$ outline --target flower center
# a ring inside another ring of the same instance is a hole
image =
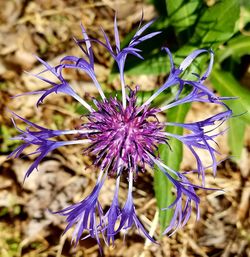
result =
[[[136,91],[131,90],[127,100],[127,107],[124,109],[121,102],[115,98],[111,98],[103,102],[96,102],[97,109],[88,116],[89,122],[83,125],[84,128],[97,131],[88,135],[88,137],[93,143],[85,150],[95,156],[94,164],[99,166],[103,169],[108,169],[110,176],[114,175],[124,170],[131,170],[137,173],[140,170],[145,170],[145,163],[154,166],[148,154],[154,155],[154,153],[157,149],[158,144],[166,142],[166,138],[163,134],[163,126],[156,117],[157,109],[151,108],[145,108],[140,111],[136,104]]]

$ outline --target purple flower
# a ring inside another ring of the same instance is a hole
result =
[[[198,219],[200,199],[195,190],[196,188],[205,189],[205,167],[199,155],[197,150],[202,149],[211,157],[211,165],[215,176],[217,164],[216,157],[217,151],[213,145],[217,136],[224,132],[216,133],[215,129],[233,114],[223,101],[230,98],[217,96],[203,84],[211,71],[213,63],[213,52],[209,50],[196,50],[183,60],[179,67],[175,67],[172,56],[168,48],[163,48],[169,56],[171,67],[169,75],[165,83],[140,106],[137,106],[137,98],[138,86],[133,90],[125,85],[124,70],[126,58],[130,54],[142,59],[141,50],[137,48],[138,44],[155,36],[161,32],[157,32],[141,35],[154,21],[148,23],[137,31],[126,48],[121,49],[117,25],[115,17],[114,24],[115,46],[112,45],[108,37],[103,30],[104,42],[93,38],[89,38],[83,26],[82,27],[83,40],[74,40],[83,52],[84,57],[68,56],[64,57],[57,66],[53,67],[41,59],[37,58],[46,68],[35,76],[51,85],[47,90],[31,92],[27,94],[42,94],[36,105],[41,104],[45,98],[54,93],[63,93],[71,96],[85,107],[90,112],[87,116],[88,120],[77,129],[63,130],[51,130],[37,125],[13,113],[14,117],[21,120],[27,124],[26,130],[19,129],[13,121],[20,134],[12,139],[22,140],[23,144],[16,148],[10,156],[19,157],[27,147],[32,145],[36,147],[36,151],[29,153],[38,155],[34,162],[27,171],[25,178],[29,176],[47,154],[55,149],[65,145],[82,144],[85,153],[93,157],[93,164],[99,167],[100,173],[96,184],[91,194],[80,202],[54,213],[65,216],[68,223],[65,231],[74,226],[73,241],[77,244],[79,240],[88,237],[95,238],[101,248],[101,237],[107,245],[114,244],[115,236],[121,231],[127,232],[133,225],[145,236],[155,243],[154,239],[150,236],[137,216],[133,200],[133,183],[139,172],[144,172],[147,166],[159,168],[176,189],[176,199],[168,208],[174,208],[174,215],[165,233],[174,232],[185,225],[189,219],[194,205]],[[116,97],[106,97],[96,77],[94,67],[94,55],[92,49],[93,42],[105,47],[118,65],[121,83],[122,99],[120,100]],[[201,185],[194,185],[188,180],[187,173],[174,170],[163,163],[157,151],[160,144],[169,144],[169,138],[174,138],[182,142],[196,159],[198,176],[201,177]],[[204,120],[191,123],[160,122],[157,117],[158,114],[179,105],[193,102],[202,102],[220,105],[226,110]],[[89,104],[77,94],[63,76],[63,69],[79,69],[85,72],[92,80],[100,95],[100,100],[93,99],[93,105]],[[196,74],[197,80],[188,80],[183,78],[183,74],[198,55],[209,53],[210,61],[207,69],[204,74],[200,76]],[[115,178],[116,182],[113,200],[105,213],[98,199],[101,189],[107,177]],[[152,107],[152,103],[163,91],[178,85],[178,90],[174,100],[163,106]],[[127,199],[123,206],[119,200],[119,188],[121,175],[128,178],[128,190]],[[185,135],[178,135],[165,132],[166,126],[178,126],[190,131]],[[56,84],[43,76],[49,71],[59,80]],[[74,140],[60,141],[59,135],[74,135]]]

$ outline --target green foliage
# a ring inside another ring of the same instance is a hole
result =
[[[239,100],[233,100],[227,101],[227,105],[233,110],[234,115],[241,115],[238,117],[236,117],[229,120],[229,125],[228,142],[233,156],[235,160],[239,160],[242,152],[245,129],[247,124],[250,124],[250,90],[248,90],[242,86],[240,84],[233,76],[230,72],[223,71],[218,68],[214,68],[211,77],[211,81],[220,94],[225,96],[237,96]]]
[[[160,50],[162,46],[167,45],[170,49],[174,56],[176,64],[180,64],[181,60],[197,48],[212,48],[215,52],[219,46],[231,38],[235,32],[235,27],[239,17],[239,12],[240,8],[238,0],[224,0],[216,2],[213,6],[209,7],[203,4],[198,0],[190,0],[186,1],[182,0],[166,0],[166,6],[168,15],[160,16],[152,27],[152,31],[156,29],[161,30],[163,33],[156,37],[151,44],[141,44],[140,47],[143,51],[145,60],[138,60],[133,57],[128,58],[128,61],[125,67],[126,72],[131,75],[146,74],[151,74],[158,75],[167,73],[169,69],[169,62],[166,53]],[[164,1],[153,1],[161,5],[161,9],[164,8]],[[132,33],[125,38],[124,42],[128,42],[133,33]],[[112,73],[118,72],[114,65]]]
[[[230,72],[224,71],[216,67],[215,66],[212,73],[210,78],[212,83],[216,89],[220,94],[220,95],[227,96],[231,96],[238,97],[238,100],[231,100],[226,102],[229,107],[233,110],[234,115],[238,115],[243,114],[237,119],[241,119],[248,123],[250,123],[250,90],[247,89],[240,85],[240,84],[233,76]]]
[[[230,57],[231,57],[237,61],[238,60],[243,56],[249,54],[250,50],[250,36],[240,35],[238,35],[230,40],[225,48],[218,52],[218,62],[220,63]]]
[[[16,132],[14,128],[9,128],[5,125],[1,125],[0,128],[0,152],[5,153],[9,152],[15,148],[16,146],[16,141],[10,140],[10,139]]]
[[[173,213],[172,209],[162,210],[162,208],[168,207],[174,200],[174,196],[172,192],[172,185],[170,181],[166,177],[159,169],[156,169],[154,176],[154,187],[157,201],[157,205],[159,209],[159,216],[161,228],[161,233],[166,228],[170,221]],[[168,145],[160,145],[159,150],[161,156],[161,160],[167,165],[173,169],[179,171],[181,160],[182,162],[183,148],[182,143],[172,137],[169,141],[170,149]],[[168,122],[184,122],[187,113],[189,109],[190,105],[185,104],[171,109],[167,114]],[[174,126],[169,126],[165,131],[176,134],[182,134],[184,130],[180,127]]]
[[[160,14],[163,16],[166,16],[167,14],[167,10],[166,6],[167,0],[148,0],[148,2],[154,5],[156,9],[159,13]]]
[[[148,56],[142,63],[142,61],[138,62],[138,64],[133,66],[131,65],[127,65],[126,68],[126,73],[130,75],[138,75],[142,74],[149,75],[153,74],[157,75],[161,74],[165,74],[169,71],[170,67],[168,56],[164,53],[164,55],[162,52],[158,52]]]
[[[175,32],[178,34],[182,31],[188,29],[193,25],[194,25],[197,19],[199,14],[198,9],[201,5],[201,1],[199,0],[191,0],[187,1],[183,0],[168,0],[167,2],[166,0],[168,15],[170,20],[170,24],[175,28]],[[190,32],[191,34],[191,30],[190,28]]]
[[[12,224],[8,224],[6,223],[0,222],[1,235],[0,240],[0,256],[7,257],[16,257],[20,256],[20,250],[21,236],[17,229],[14,228]]]
[[[204,10],[204,14],[200,17],[197,24],[195,28],[195,32],[191,40],[191,44],[192,44],[198,47],[204,47],[216,49],[219,45],[225,42],[233,35],[236,21],[238,20],[239,14],[239,0],[222,0],[224,1],[219,1],[211,7]]]
[[[229,120],[229,126],[228,141],[232,154],[234,160],[239,161],[241,156],[242,151],[244,144],[244,138],[246,127],[246,122],[243,120],[235,118],[233,118]]]

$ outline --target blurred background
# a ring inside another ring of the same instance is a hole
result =
[[[61,236],[66,224],[63,218],[49,213],[48,209],[58,210],[78,201],[89,194],[95,183],[97,171],[91,167],[91,158],[82,155],[80,146],[69,147],[56,150],[42,161],[38,172],[34,172],[23,185],[24,174],[34,158],[27,156],[16,160],[6,158],[20,142],[9,140],[16,132],[10,119],[9,109],[26,118],[43,126],[54,129],[72,129],[81,123],[80,116],[85,113],[82,108],[68,96],[55,94],[47,98],[43,105],[35,107],[38,96],[34,95],[12,98],[12,96],[29,91],[45,89],[46,84],[25,73],[26,70],[34,74],[44,69],[33,55],[37,55],[52,65],[56,65],[61,58],[66,55],[82,56],[80,49],[75,45],[72,37],[82,38],[80,24],[82,22],[90,36],[102,39],[101,26],[113,40],[113,15],[117,11],[119,32],[124,46],[140,23],[143,9],[145,22],[158,17],[149,31],[163,30],[161,35],[139,47],[143,50],[144,62],[129,58],[126,66],[127,84],[132,86],[139,85],[141,90],[148,91],[140,95],[141,102],[153,92],[166,78],[169,71],[168,57],[160,50],[162,46],[168,46],[174,55],[177,66],[184,57],[196,48],[212,48],[215,53],[215,61],[214,68],[207,85],[220,95],[227,96],[238,96],[237,100],[227,102],[236,115],[225,127],[229,127],[229,133],[220,137],[218,141],[222,155],[220,159],[233,156],[219,165],[218,177],[207,176],[207,187],[218,187],[225,191],[200,192],[201,202],[201,219],[196,223],[194,216],[185,227],[170,237],[159,237],[164,218],[162,212],[158,223],[159,198],[165,197],[158,192],[155,199],[154,184],[154,175],[152,171],[139,176],[136,186],[135,201],[138,215],[147,229],[154,229],[154,236],[159,239],[160,245],[151,244],[134,231],[130,231],[123,241],[123,235],[118,236],[114,247],[104,247],[104,256],[132,256],[137,257],[160,256],[186,257],[190,256],[217,257],[250,256],[250,128],[250,1],[230,0],[143,0],[95,0],[0,0],[0,257],[61,257],[100,256],[96,242],[91,239],[84,240],[76,247],[71,246],[71,233]],[[93,44],[97,77],[107,92],[115,92],[121,90],[115,67],[108,53],[99,45]],[[88,100],[98,95],[89,78],[81,73],[71,70],[65,72],[65,76],[81,96]],[[199,120],[222,110],[218,107],[200,103],[192,105],[184,118],[188,122]],[[111,178],[105,183],[100,202],[107,205],[112,200],[114,184]],[[182,160],[174,159],[183,171],[195,168],[195,162],[184,148],[184,156]],[[196,59],[191,69],[199,74],[206,69],[207,56]],[[123,182],[121,190],[121,198],[125,202],[127,185]],[[24,129],[24,124],[18,122],[19,127]]]

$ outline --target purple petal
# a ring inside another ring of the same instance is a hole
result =
[[[118,29],[117,22],[117,18],[115,14],[114,23],[114,33],[115,37],[116,49],[117,55],[120,51],[120,42]]]
[[[103,216],[102,210],[98,201],[98,197],[101,189],[106,178],[106,175],[104,175],[100,182],[97,183],[94,188],[90,195],[83,200],[79,203],[70,206],[66,208],[59,211],[53,212],[52,213],[61,215],[67,217],[66,220],[68,224],[64,232],[64,233],[68,231],[71,227],[75,226],[72,240],[75,241],[75,246],[79,241],[86,230],[91,237],[96,239],[101,249],[99,234],[100,234],[102,230],[101,221],[103,219],[102,214]],[[96,215],[100,215],[98,220],[96,219]]]
[[[203,53],[208,52],[210,51],[203,49],[198,49],[200,50],[196,50],[194,51],[183,60],[179,67],[179,68],[181,71],[185,71],[188,66],[192,63],[197,56]]]

